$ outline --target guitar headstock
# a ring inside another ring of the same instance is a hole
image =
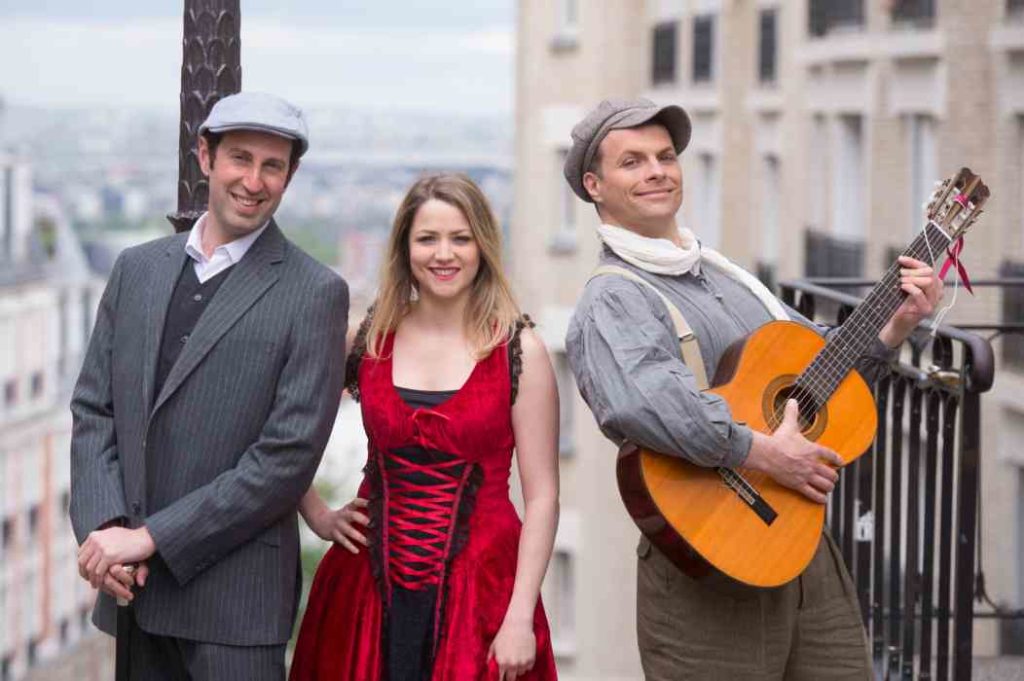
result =
[[[971,172],[969,168],[964,167],[954,176],[940,182],[926,206],[926,217],[944,230],[952,242],[963,235],[982,213],[982,207],[990,196],[989,190],[980,177]]]

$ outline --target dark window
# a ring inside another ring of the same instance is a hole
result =
[[[43,392],[44,382],[44,377],[42,371],[37,371],[32,374],[31,379],[31,395],[33,398],[37,398],[41,396]]]
[[[1002,308],[1004,323],[1024,323],[1024,287],[1005,286],[1002,290],[1003,297]],[[1008,333],[1002,336],[1002,353],[1004,362],[1019,369],[1024,367],[1024,334],[1018,333]],[[1000,268],[1000,276],[1010,278],[1019,278],[1024,277],[1024,263],[1016,262],[1004,262]]]
[[[770,83],[776,81],[777,61],[777,42],[776,38],[777,26],[777,13],[775,9],[761,10],[760,17],[759,71],[759,79],[761,83]]]
[[[14,523],[13,518],[4,518],[2,525],[2,546],[5,550],[13,543],[14,537]]]
[[[1024,0],[1007,0],[1007,15],[1018,17],[1024,16]]]
[[[839,238],[808,229],[805,238],[805,274],[809,277],[859,277],[863,275],[864,253],[864,242]]]
[[[68,620],[69,619],[65,618],[60,621],[60,640],[62,645],[66,645],[68,643],[70,636],[70,625]]]
[[[805,275],[810,278],[821,277],[863,277],[865,245],[862,241],[843,239],[808,229],[805,235]],[[838,306],[827,301],[821,301],[818,312],[827,317],[834,318],[838,313]],[[855,288],[845,287],[830,287],[836,290],[855,295],[860,292]]]
[[[693,68],[693,82],[704,82],[711,81],[713,77],[714,41],[714,16],[708,16],[694,17]]]
[[[37,535],[39,524],[39,518],[40,514],[38,505],[35,505],[30,508],[28,515],[28,535],[30,539],[34,539]]]
[[[882,270],[885,271],[896,262],[898,258],[906,249],[906,247],[894,246],[889,246],[884,249],[883,258],[881,265]]]
[[[864,0],[810,0],[809,7],[809,32],[812,36],[819,37],[838,27],[862,27],[864,23]]]
[[[906,24],[923,27],[930,27],[935,21],[935,0],[895,0],[892,4],[892,18],[894,23]]]
[[[0,680],[5,681],[10,681],[13,677],[13,660],[11,656],[5,656],[0,664]]]
[[[776,291],[776,277],[775,266],[771,263],[760,261],[756,263],[756,276],[768,289],[774,292]]]
[[[676,76],[676,65],[677,27],[675,23],[670,22],[656,25],[653,30],[652,77],[652,85],[675,82]]]
[[[38,652],[38,642],[34,639],[29,641],[27,648],[27,663],[30,668],[35,666],[37,662]]]
[[[5,406],[9,408],[14,406],[17,402],[18,392],[17,387],[18,387],[16,379],[8,379],[4,385],[4,400]]]

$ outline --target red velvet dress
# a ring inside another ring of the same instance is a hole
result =
[[[290,676],[291,680],[386,681],[391,632],[405,628],[407,617],[400,604],[406,596],[429,595],[432,612],[425,640],[427,661],[422,678],[442,681],[496,679],[498,667],[487,659],[489,648],[502,623],[513,589],[521,524],[507,493],[514,442],[511,420],[512,389],[508,344],[497,347],[488,357],[478,362],[463,387],[447,400],[434,408],[413,408],[402,399],[392,382],[392,337],[386,339],[381,358],[364,357],[359,364],[358,381],[364,427],[369,439],[368,463],[358,496],[370,499],[370,547],[354,555],[339,545],[332,546],[317,569],[295,650]],[[557,679],[547,620],[539,601],[533,618],[538,653],[532,672],[521,678],[536,681]]]

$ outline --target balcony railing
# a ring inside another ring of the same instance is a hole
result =
[[[993,349],[987,339],[959,328],[940,326],[935,338],[920,332],[907,341],[902,360],[894,363],[875,385],[879,432],[869,452],[845,468],[829,503],[828,522],[853,576],[879,678],[968,680],[972,672],[972,630],[974,617],[1002,617],[1016,622],[1024,613],[974,611],[975,598],[984,595],[984,578],[977,561],[981,436],[980,395],[991,388],[994,371]],[[782,299],[809,317],[840,324],[860,301],[858,297],[832,289],[835,284],[845,289],[869,286],[875,283],[856,279],[781,282]],[[826,307],[835,310],[834,317],[824,320],[819,312]],[[999,330],[1002,325],[975,325],[977,329]]]

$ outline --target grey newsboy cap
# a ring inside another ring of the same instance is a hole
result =
[[[586,115],[571,131],[573,143],[567,155],[564,166],[564,176],[576,195],[586,202],[594,202],[583,185],[583,177],[603,139],[612,130],[637,127],[653,121],[663,124],[671,136],[677,154],[682,152],[689,143],[691,135],[691,122],[685,110],[675,105],[659,106],[645,98],[632,99],[605,99]]]
[[[217,133],[239,130],[253,130],[277,135],[299,142],[299,155],[304,154],[309,148],[307,124],[302,110],[277,96],[259,92],[240,92],[223,98],[216,102],[205,121],[200,126],[198,132],[201,136],[206,131]]]

